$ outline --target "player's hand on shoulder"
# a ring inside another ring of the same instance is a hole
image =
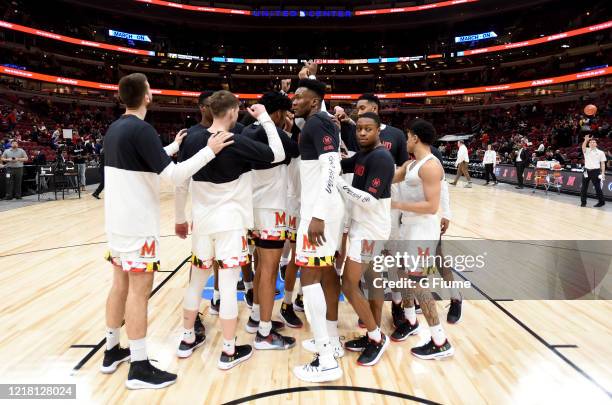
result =
[[[221,131],[216,133],[209,137],[207,144],[208,147],[210,147],[215,155],[219,153],[223,149],[228,146],[234,143],[233,137],[234,135],[233,133],[225,131]]]
[[[189,131],[185,128],[182,128],[176,135],[174,140],[179,146],[182,142],[183,140],[187,135],[187,131]]]

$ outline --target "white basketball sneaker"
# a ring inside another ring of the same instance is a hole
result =
[[[332,346],[335,359],[336,358],[342,358],[345,353],[344,349],[339,337],[330,337],[330,342]],[[314,338],[309,339],[302,341],[302,347],[306,350],[312,353],[316,353],[317,351]]]
[[[293,372],[298,379],[308,382],[315,383],[334,381],[341,378],[343,374],[339,364],[335,358],[331,358],[326,362],[321,362],[318,354],[316,354],[312,362],[306,364],[301,366],[294,367]]]

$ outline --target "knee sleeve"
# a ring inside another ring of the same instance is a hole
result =
[[[220,306],[219,317],[225,319],[233,319],[237,318],[238,314],[237,289],[237,282],[239,281],[240,267],[232,267],[234,268],[219,269],[219,280]]]
[[[183,307],[186,310],[194,311],[199,309],[200,302],[203,289],[207,280],[210,275],[211,271],[207,270],[200,269],[192,266],[191,271],[191,275],[188,287],[187,287],[184,298]]]

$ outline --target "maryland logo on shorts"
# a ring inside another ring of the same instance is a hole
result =
[[[271,240],[282,241],[286,240],[287,236],[287,231],[283,229],[284,230],[263,230],[259,232],[259,239],[264,240]]]
[[[324,267],[333,266],[335,262],[335,256],[315,257],[306,257],[302,256],[298,257],[296,255],[295,263],[297,266],[308,267]]]
[[[194,254],[192,252],[192,255],[190,259],[190,263],[194,266],[204,270],[210,269],[212,267],[213,263],[213,259],[203,260],[199,258]]]
[[[240,257],[233,257],[228,259],[222,260],[217,260],[218,264],[220,268],[227,268],[240,267],[248,265],[250,262],[248,254]]]
[[[160,267],[160,261],[150,262],[145,262],[126,260],[122,260],[118,257],[114,257],[111,251],[107,251],[105,255],[105,260],[109,261],[112,265],[117,267],[121,267],[123,271],[130,272],[150,272],[159,271]]]

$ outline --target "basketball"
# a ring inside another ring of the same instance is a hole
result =
[[[584,107],[584,113],[588,116],[594,116],[597,112],[597,108],[595,105],[591,104],[588,105]]]

